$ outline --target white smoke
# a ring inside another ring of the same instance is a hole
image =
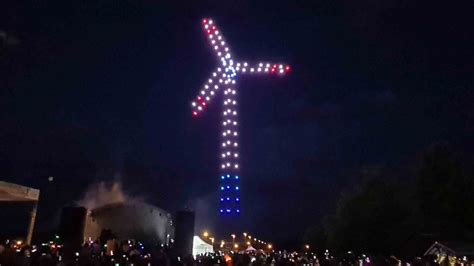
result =
[[[89,186],[84,195],[82,199],[77,202],[77,205],[82,206],[90,210],[101,207],[107,205],[117,203],[128,203],[140,201],[142,200],[127,195],[123,190],[120,182],[107,183],[103,182],[98,182],[100,183],[95,183]]]

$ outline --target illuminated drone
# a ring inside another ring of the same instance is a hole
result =
[[[222,34],[218,29],[213,20],[209,19],[202,19],[202,25],[207,38],[214,52],[219,60],[219,64],[213,72],[192,104],[192,112],[193,116],[197,116],[204,111],[213,98],[219,93],[223,94],[223,109],[221,138],[222,138],[220,157],[220,184],[219,188],[220,194],[220,213],[227,214],[240,214],[240,178],[239,174],[241,167],[239,163],[240,156],[239,152],[238,133],[238,127],[237,96],[236,81],[238,76],[243,74],[256,75],[262,74],[273,75],[283,75],[289,72],[291,68],[287,65],[264,62],[253,64],[235,60]]]

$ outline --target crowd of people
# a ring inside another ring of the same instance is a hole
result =
[[[409,263],[404,263],[392,256],[388,257],[370,258],[364,255],[357,256],[353,253],[348,256],[333,257],[326,252],[319,256],[310,252],[288,252],[284,251],[276,252],[255,251],[249,252],[222,252],[208,253],[195,256],[189,255],[184,256],[174,253],[172,249],[165,246],[157,246],[153,248],[146,248],[142,243],[131,241],[118,242],[114,240],[110,240],[101,245],[98,241],[86,243],[82,246],[70,249],[54,242],[44,243],[38,246],[21,245],[15,242],[5,242],[0,245],[0,266],[193,266],[222,265],[226,266],[255,265],[270,265],[274,266],[287,265],[340,266],[344,265],[357,266],[370,266],[374,265],[387,266],[420,266],[437,265],[432,258],[416,259]]]
[[[0,266],[114,266],[155,266],[220,265],[230,266],[233,265],[318,265],[319,262],[315,254],[309,253],[268,252],[258,251],[248,253],[231,252],[233,251],[201,254],[196,256],[188,255],[183,256],[174,252],[173,249],[163,245],[152,248],[146,248],[142,243],[131,241],[118,242],[114,240],[110,240],[101,245],[98,241],[86,243],[74,249],[70,249],[54,242],[44,243],[38,246],[34,245],[33,246],[21,245],[15,242],[7,242],[0,245]]]

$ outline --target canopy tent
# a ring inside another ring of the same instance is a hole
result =
[[[465,256],[474,257],[474,245],[470,243],[456,242],[447,242],[439,243],[441,242],[436,242],[431,246],[430,246],[426,252],[424,254],[425,256],[430,255],[447,257],[445,256]]]
[[[2,181],[0,181],[0,202],[17,202],[30,201],[34,202],[39,200],[39,196],[40,192],[38,189],[31,188],[15,184]]]
[[[11,183],[0,181],[0,202],[30,202],[34,203],[33,210],[32,208],[26,243],[31,245],[31,241],[36,217],[37,207],[37,203],[39,199],[40,190]]]
[[[204,241],[198,236],[194,236],[193,241],[193,250],[192,252],[193,256],[199,255],[200,254],[211,253],[214,251],[212,245],[207,243]]]
[[[257,251],[254,247],[250,246],[244,251],[249,252],[253,252]]]

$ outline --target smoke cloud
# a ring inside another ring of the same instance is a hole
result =
[[[89,186],[84,195],[82,199],[77,202],[77,205],[85,207],[90,210],[101,207],[107,205],[117,203],[130,203],[139,201],[143,201],[142,200],[130,196],[125,193],[120,182],[107,183],[103,182],[98,182],[100,183],[95,183]]]

